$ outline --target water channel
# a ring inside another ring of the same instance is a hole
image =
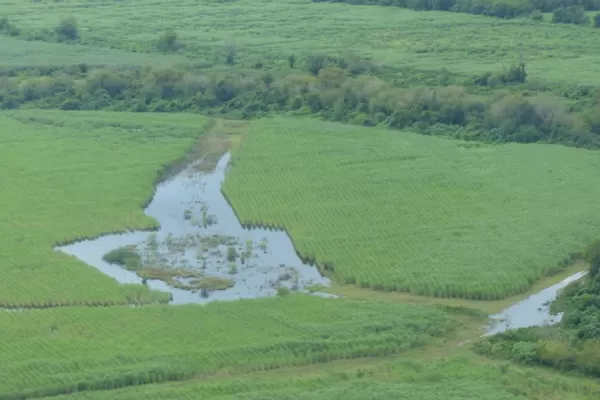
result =
[[[152,289],[172,293],[172,304],[201,303],[218,300],[229,300],[273,296],[283,287],[293,291],[303,291],[312,284],[326,286],[331,282],[321,275],[316,267],[304,264],[299,258],[287,233],[283,231],[264,229],[247,229],[242,226],[220,190],[231,156],[228,152],[220,159],[213,172],[200,172],[195,162],[175,176],[157,186],[155,194],[145,213],[160,222],[160,229],[155,232],[134,231],[129,233],[108,235],[56,248],[56,250],[72,255],[122,283],[143,283],[137,274],[122,267],[103,260],[103,256],[112,250],[126,246],[134,246],[146,261],[161,265],[161,268],[179,268],[198,271],[204,276],[229,280],[233,286],[227,289],[198,292],[173,287],[161,280],[146,280],[146,284]],[[233,247],[238,256],[234,262],[227,252]],[[327,293],[313,293],[327,298]]]
[[[121,234],[106,235],[96,239],[78,242],[55,249],[76,257],[122,283],[143,283],[137,274],[122,267],[103,260],[103,256],[110,251],[125,246],[133,246],[155,264],[158,260],[165,268],[183,268],[201,271],[203,275],[230,280],[232,287],[222,290],[213,290],[203,293],[175,288],[160,280],[146,280],[146,284],[152,289],[172,293],[172,304],[203,303],[218,300],[230,300],[274,296],[281,287],[296,291],[307,292],[306,288],[313,285],[329,286],[330,281],[321,275],[315,266],[304,264],[299,258],[287,233],[283,231],[242,227],[235,214],[221,192],[221,186],[231,157],[228,152],[220,159],[213,172],[199,172],[196,164],[192,164],[172,178],[158,185],[154,197],[144,212],[161,223],[158,232],[137,231]],[[586,274],[578,273],[525,299],[490,317],[490,324],[484,336],[496,334],[511,329],[552,324],[560,321],[561,315],[550,315],[548,303],[556,298],[561,289]],[[228,247],[236,247],[237,253],[246,253],[246,259],[236,258],[235,262],[227,261],[226,252]],[[325,293],[312,293],[325,297],[338,297]]]
[[[484,336],[494,335],[505,331],[511,329],[539,326],[545,326],[559,323],[562,317],[562,313],[552,315],[549,310],[551,302],[556,299],[562,289],[572,282],[576,281],[584,276],[587,272],[579,272],[569,277],[554,285],[548,287],[514,304],[497,314],[490,316],[491,323]]]

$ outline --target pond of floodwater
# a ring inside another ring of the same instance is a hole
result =
[[[549,309],[550,303],[556,299],[562,289],[572,282],[576,281],[584,276],[587,272],[581,272],[571,276],[556,284],[546,288],[507,308],[500,313],[489,316],[492,321],[487,331],[484,336],[494,335],[510,329],[539,326],[545,326],[554,324],[560,322],[562,316],[562,312],[552,316]]]
[[[122,283],[143,283],[137,274],[118,265],[105,262],[102,257],[110,251],[126,246],[135,249],[144,264],[195,272],[200,276],[225,280],[230,283],[230,287],[223,290],[186,290],[169,285],[163,280],[148,279],[144,282],[153,289],[172,293],[172,304],[203,303],[211,301],[273,296],[282,288],[293,291],[306,291],[307,287],[314,285],[326,286],[331,282],[321,275],[315,266],[304,264],[299,258],[287,233],[283,231],[264,229],[247,229],[242,226],[220,190],[230,158],[229,152],[220,159],[213,172],[200,172],[196,162],[172,178],[158,185],[154,197],[144,212],[160,222],[160,229],[154,232],[134,231],[129,233],[108,235],[92,240],[83,241],[55,248],[76,257]],[[186,279],[175,277],[178,283],[185,285]],[[314,293],[316,295],[337,297],[324,293]]]

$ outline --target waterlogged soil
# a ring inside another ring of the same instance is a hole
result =
[[[571,276],[556,284],[546,288],[536,293],[521,301],[514,304],[497,314],[489,316],[492,322],[484,336],[497,334],[512,329],[539,326],[544,326],[556,324],[562,319],[562,313],[552,315],[549,309],[550,303],[556,299],[562,289],[570,283],[582,278],[586,272],[581,272]]]
[[[56,249],[76,257],[122,283],[145,283],[152,289],[171,292],[173,304],[204,303],[211,301],[272,296],[282,291],[304,291],[315,285],[328,286],[330,281],[321,275],[316,267],[304,264],[298,256],[288,235],[283,231],[263,229],[248,229],[243,227],[221,192],[221,187],[231,155],[226,153],[211,172],[202,171],[201,161],[192,164],[175,176],[157,186],[155,195],[144,213],[153,217],[160,223],[160,229],[155,232],[136,231],[123,234],[107,235],[94,240],[82,241]],[[140,255],[141,267],[138,271],[141,276],[144,268],[164,270],[166,276],[171,275],[171,286],[163,280],[149,279],[143,280],[134,270],[104,261],[103,256],[110,251],[127,246]],[[229,288],[204,290],[196,288],[199,279],[214,280],[230,280]],[[189,272],[194,278],[181,278],[176,276],[176,270]],[[313,293],[317,295],[328,295],[323,293]]]

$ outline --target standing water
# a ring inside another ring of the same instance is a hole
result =
[[[498,314],[491,315],[492,322],[491,326],[487,331],[484,336],[492,335],[500,333],[510,329],[539,326],[545,326],[554,324],[560,322],[563,313],[552,315],[549,309],[549,303],[556,299],[561,290],[569,284],[583,277],[587,272],[581,272],[571,276],[556,284],[540,291],[519,302],[515,303]]]
[[[202,303],[217,300],[231,300],[245,298],[255,298],[275,295],[281,289],[302,291],[310,285],[327,285],[331,282],[319,273],[316,267],[304,264],[298,256],[288,235],[284,231],[243,228],[221,192],[221,185],[231,156],[228,152],[219,161],[214,171],[207,173],[198,171],[198,163],[191,165],[171,179],[158,185],[154,196],[145,213],[160,222],[160,229],[155,232],[136,231],[122,234],[109,235],[55,248],[76,257],[122,283],[141,283],[142,279],[136,273],[117,265],[104,261],[103,256],[110,251],[127,246],[141,256],[141,265],[159,266],[158,271],[186,271],[182,274],[171,273],[171,285],[162,280],[150,279],[144,281],[150,288],[171,293],[173,304]],[[189,290],[190,276],[196,278],[196,283],[203,278],[224,283],[219,289]]]

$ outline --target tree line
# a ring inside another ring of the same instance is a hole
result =
[[[468,87],[458,85],[419,87],[398,87],[369,73],[364,64],[350,64],[338,58],[331,58],[338,63],[330,63],[327,56],[310,57],[305,64],[308,73],[298,71],[286,76],[277,76],[265,71],[253,73],[236,71],[208,73],[184,67],[144,68],[139,67],[125,68],[93,67],[82,65],[65,68],[41,68],[0,71],[0,109],[12,109],[22,107],[55,108],[66,110],[107,110],[145,112],[200,112],[210,114],[226,114],[235,118],[251,118],[276,113],[289,113],[295,115],[310,115],[333,121],[370,126],[379,125],[397,129],[408,129],[423,133],[497,142],[546,142],[593,148],[600,148],[600,117],[592,105],[586,110],[574,112],[563,104],[528,96],[526,91],[500,91],[498,95],[485,97],[471,92]],[[475,79],[474,85],[507,84],[524,81],[527,77],[524,65],[517,65],[499,74],[489,74]]]
[[[448,11],[504,18],[513,18],[531,15],[533,20],[543,20],[542,13],[553,13],[552,22],[559,23],[588,24],[590,20],[585,11],[593,11],[600,10],[600,0],[481,0],[313,0],[313,2],[334,2],[347,3],[353,5],[369,5],[392,6],[411,9],[419,11]],[[596,27],[600,27],[600,13],[594,17],[594,23]]]

